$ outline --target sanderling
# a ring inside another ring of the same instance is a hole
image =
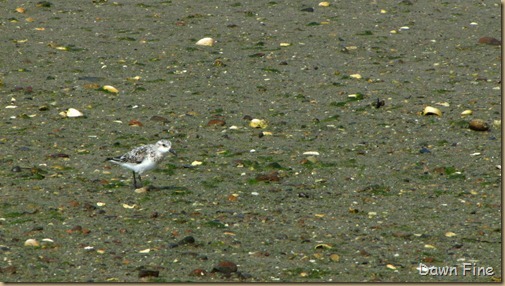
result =
[[[175,151],[171,149],[171,142],[168,140],[160,140],[155,144],[145,145],[135,148],[121,156],[106,159],[106,160],[122,166],[123,167],[132,170],[133,174],[133,184],[136,189],[142,186],[141,176],[145,171],[155,168],[164,158],[169,151],[175,155],[176,155]],[[136,174],[138,174],[139,181],[141,184],[140,186],[137,185]]]

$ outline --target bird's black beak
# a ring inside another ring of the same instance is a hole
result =
[[[176,157],[177,155],[177,154],[175,150],[171,149],[170,148],[169,152],[175,155]]]

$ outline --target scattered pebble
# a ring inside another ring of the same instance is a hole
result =
[[[153,270],[141,269],[138,274],[139,279],[140,278],[149,277],[159,277],[159,271],[155,270]]]
[[[230,274],[234,272],[237,272],[238,268],[236,264],[230,261],[221,261],[212,269],[211,273],[217,272],[225,274]]]
[[[199,268],[192,270],[190,274],[192,276],[202,277],[207,275],[207,271],[203,269]]]
[[[194,237],[190,236],[187,236],[185,237],[178,242],[178,246],[179,245],[194,244],[195,242],[195,241]]]
[[[207,126],[222,126],[226,125],[226,122],[223,120],[217,119],[214,119],[210,120],[207,124]]]
[[[478,41],[478,43],[482,44],[495,45],[501,45],[501,41],[495,38],[491,37],[481,37]]]
[[[471,130],[478,131],[488,131],[490,127],[488,123],[481,119],[474,119],[469,122],[469,127]]]

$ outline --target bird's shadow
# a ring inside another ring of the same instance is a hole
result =
[[[188,189],[184,187],[174,186],[161,186],[147,185],[148,186],[142,186],[145,188],[150,192],[153,191],[172,190],[186,190]]]

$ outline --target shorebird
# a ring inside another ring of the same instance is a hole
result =
[[[145,145],[137,147],[126,153],[121,156],[109,158],[105,160],[119,165],[125,168],[132,170],[133,176],[133,184],[134,188],[138,188],[142,187],[141,175],[146,171],[156,168],[158,164],[162,161],[169,152],[177,155],[175,151],[171,149],[171,141],[164,139],[153,144]],[[137,185],[136,175],[137,173],[140,185]]]

